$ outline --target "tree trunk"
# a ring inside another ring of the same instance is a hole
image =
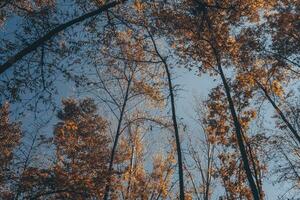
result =
[[[131,79],[132,81],[131,77],[128,82],[124,99],[120,114],[120,115],[117,128],[116,134],[113,146],[110,158],[109,169],[108,168],[109,177],[111,176],[112,169],[113,167],[113,163],[115,156],[117,148],[117,146],[121,131],[121,127],[126,106],[128,100],[129,92],[130,84],[131,86]],[[104,196],[103,200],[108,200],[110,190],[110,177],[106,184]]]
[[[222,68],[220,63],[218,60],[218,68],[223,84],[227,98],[229,104],[229,108],[234,122],[236,136],[237,138],[239,149],[240,150],[243,163],[243,166],[246,173],[247,177],[252,193],[254,200],[260,200],[260,195],[252,175],[246,149],[243,140],[242,133],[242,129],[240,124],[236,113],[235,108],[230,92],[230,88],[228,84]]]
[[[181,150],[181,146],[180,142],[178,126],[176,116],[176,112],[174,96],[172,82],[171,76],[168,65],[165,60],[159,52],[156,44],[152,35],[148,29],[147,30],[148,32],[154,47],[155,52],[162,62],[164,66],[165,70],[167,74],[168,84],[168,86],[171,102],[172,118],[175,135],[176,144],[177,152],[178,166],[179,180],[180,196],[180,200],[184,200],[185,199],[184,194],[184,185],[183,168],[183,164]]]
[[[258,188],[253,178],[247,153],[247,151],[243,140],[242,129],[237,115],[232,97],[231,98],[230,88],[227,81],[223,71],[219,52],[218,52],[216,39],[214,35],[214,32],[212,28],[210,19],[208,16],[207,11],[204,5],[204,15],[205,15],[208,28],[211,34],[211,41],[210,45],[213,51],[214,56],[216,60],[218,71],[221,77],[221,78],[225,91],[229,106],[229,109],[231,113],[231,115],[233,119],[238,145],[241,154],[244,170],[245,170],[248,181],[253,197],[254,200],[260,200],[260,196]],[[255,164],[254,162],[253,165]]]

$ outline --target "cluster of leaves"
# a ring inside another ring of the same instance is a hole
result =
[[[142,140],[141,129],[132,127],[131,132],[129,136],[123,136],[119,146],[115,163],[118,167],[111,171],[108,170],[110,155],[110,146],[111,141],[107,131],[107,122],[97,112],[96,104],[90,99],[86,99],[79,102],[73,99],[67,99],[63,101],[63,108],[58,114],[59,121],[54,128],[53,138],[51,140],[43,138],[43,142],[51,143],[54,147],[54,155],[55,157],[47,168],[29,166],[19,174],[19,170],[12,167],[13,161],[16,160],[18,154],[13,152],[20,145],[21,133],[19,125],[8,121],[8,105],[3,106],[1,110],[1,174],[1,198],[8,199],[13,199],[17,198],[30,199],[99,199],[103,198],[106,182],[109,178],[112,189],[111,198],[116,199],[121,196],[125,195],[125,198],[136,199],[160,198],[161,197],[165,199],[169,194],[172,174],[175,163],[173,150],[166,157],[160,153],[153,157],[152,164],[153,166],[150,172],[145,168],[144,154],[144,145]]]

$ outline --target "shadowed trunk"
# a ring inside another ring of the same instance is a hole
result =
[[[258,189],[253,178],[247,154],[242,135],[242,129],[240,124],[236,113],[234,104],[230,93],[230,89],[225,76],[223,72],[223,70],[219,62],[218,67],[218,68],[223,84],[227,98],[229,104],[229,108],[234,122],[236,136],[237,138],[238,144],[242,159],[243,163],[243,166],[246,173],[247,177],[252,193],[254,200],[260,200],[260,197]]]

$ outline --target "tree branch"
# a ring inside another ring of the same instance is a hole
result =
[[[54,36],[58,34],[60,32],[68,28],[73,25],[83,21],[89,18],[97,15],[107,10],[116,6],[117,5],[122,3],[126,1],[127,0],[123,0],[119,1],[114,1],[103,6],[91,12],[85,14],[79,17],[62,24],[51,30],[43,36],[24,48],[13,56],[9,58],[8,59],[4,64],[0,65],[0,74],[2,74],[14,64],[20,60],[25,56],[37,49],[39,47]]]

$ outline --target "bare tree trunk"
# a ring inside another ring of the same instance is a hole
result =
[[[167,73],[168,79],[169,90],[171,101],[172,117],[175,134],[176,143],[177,151],[178,162],[179,174],[180,194],[180,200],[184,200],[184,187],[183,172],[182,159],[181,150],[181,146],[180,141],[178,128],[176,116],[175,103],[173,91],[173,88],[171,80],[171,75],[168,68],[168,67],[164,60],[165,69]]]
[[[115,156],[117,148],[117,146],[121,131],[121,127],[125,110],[129,95],[129,89],[131,84],[132,78],[131,76],[128,81],[127,86],[123,103],[120,114],[119,118],[118,123],[116,134],[113,146],[110,158],[109,169],[108,168],[109,177],[110,177],[113,167],[113,163]],[[102,199],[106,200],[108,199],[110,190],[110,178],[109,178],[106,184],[104,196],[104,198]]]
[[[254,178],[256,182],[257,188],[261,198],[263,197],[262,186],[261,178],[260,175],[260,171],[258,167],[257,169],[255,165],[253,165],[254,177]],[[248,150],[252,163],[255,163],[255,161],[252,151],[252,147],[251,149],[249,142],[248,144],[246,140],[245,141],[246,145],[248,148]],[[245,136],[243,133],[243,137],[245,138]]]
[[[229,104],[229,108],[234,122],[236,136],[237,138],[239,149],[241,153],[243,164],[247,177],[252,193],[254,200],[260,200],[260,195],[252,175],[246,149],[243,141],[242,130],[241,126],[238,119],[235,109],[235,108],[230,92],[230,88],[228,84],[222,68],[219,60],[218,63],[218,68],[223,84],[227,98]]]
[[[148,29],[147,30],[148,32],[154,47],[154,49],[156,53],[162,62],[164,66],[165,70],[167,74],[168,84],[169,91],[171,102],[172,118],[175,135],[176,145],[177,150],[178,166],[179,179],[180,195],[180,200],[184,200],[185,199],[184,194],[184,185],[183,168],[183,164],[181,150],[181,146],[180,142],[178,126],[176,117],[176,113],[174,96],[172,82],[171,76],[168,65],[166,62],[166,61],[159,52],[156,44],[152,35]]]
[[[134,164],[133,162],[134,162],[135,146],[135,144],[132,137],[131,131],[131,127],[130,124],[128,128],[130,137],[131,145],[131,151],[129,169],[130,172],[129,173],[128,183],[126,192],[125,196],[125,200],[130,198],[129,197],[131,192],[131,183]]]
[[[62,24],[51,30],[43,36],[32,43],[14,55],[9,58],[8,59],[4,64],[0,65],[0,74],[4,73],[5,71],[18,61],[22,59],[25,56],[35,50],[40,46],[57,34],[62,31],[77,23],[81,22],[89,18],[97,15],[107,10],[116,6],[117,5],[122,3],[126,1],[127,0],[122,0],[120,1],[114,1],[105,5],[104,5],[97,9],[91,12],[85,14],[81,16]]]
[[[209,194],[211,183],[211,170],[213,159],[214,145],[211,149],[210,146],[210,145],[208,142],[207,158],[207,169],[206,180],[206,184],[205,191],[204,200],[209,200],[210,198],[210,192]]]

